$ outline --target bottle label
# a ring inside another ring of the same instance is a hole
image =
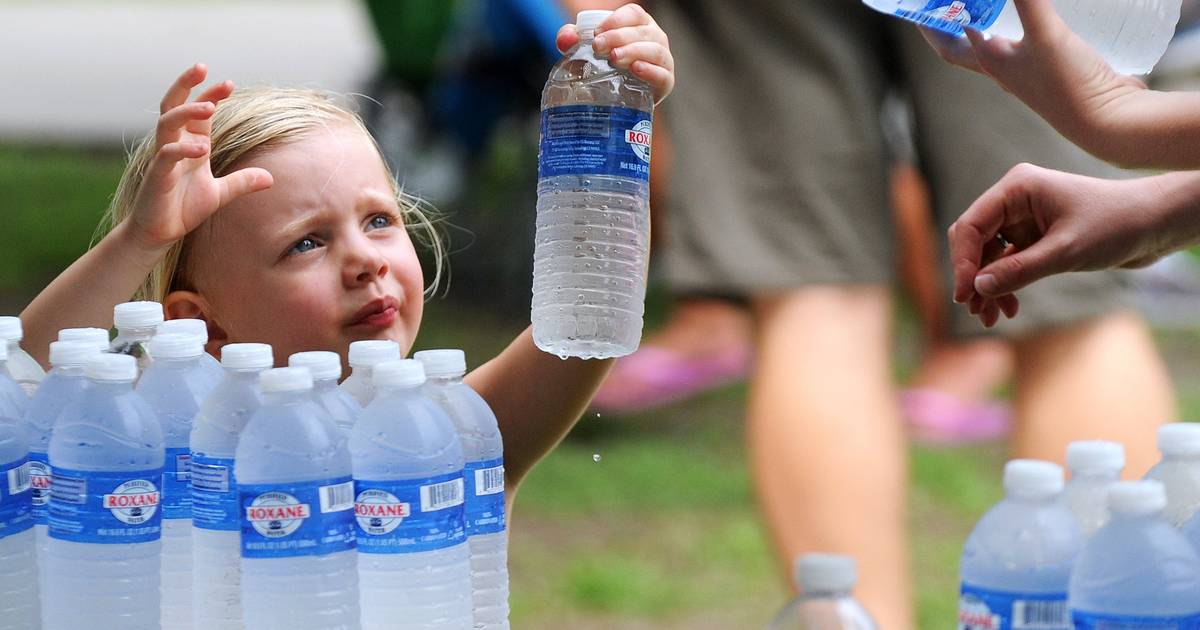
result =
[[[47,453],[29,452],[29,467],[33,514],[36,525],[48,525],[48,519],[51,483],[51,471],[49,466]]]
[[[929,0],[922,8],[914,10],[910,9],[898,9],[895,14],[908,20],[954,35],[962,35],[966,26],[979,30],[985,30],[994,23],[1006,5],[1006,0]]]
[[[1200,614],[1164,617],[1156,616],[1132,616],[1091,613],[1075,610],[1072,614],[1076,629],[1081,630],[1200,630]]]
[[[963,583],[961,590],[957,630],[1072,630],[1072,625],[1068,610],[1066,593],[1037,594],[1006,592],[980,588]]]
[[[239,531],[239,493],[233,476],[234,462],[233,458],[222,458],[208,457],[192,452],[191,463],[191,476],[192,512],[193,526],[204,529],[222,531]]]
[[[492,534],[504,531],[506,527],[505,500],[505,484],[503,458],[498,458],[494,460],[467,462],[464,472],[465,491],[466,531],[468,536]]]
[[[163,518],[170,519],[187,519],[192,518],[192,499],[190,486],[191,470],[191,455],[188,448],[166,448],[166,454],[163,484]]]
[[[136,471],[80,471],[55,467],[52,472],[51,497],[49,507],[49,535],[54,538],[74,542],[108,544],[121,544],[151,542],[160,539],[162,511],[160,507],[163,467]]]
[[[569,105],[549,108],[542,111],[539,162],[539,178],[567,175],[610,175],[648,181],[652,132],[651,114],[640,110],[611,106]]]
[[[240,499],[241,554],[243,558],[269,558],[325,555],[355,549],[354,506],[354,484],[349,476],[325,480],[280,484],[254,484],[237,486]]]
[[[0,539],[28,530],[34,525],[30,472],[29,462],[26,457],[0,465]]]
[[[466,540],[464,496],[464,480],[461,472],[422,479],[382,481],[356,480],[355,516],[358,525],[360,553],[388,554],[432,551],[460,544]]]

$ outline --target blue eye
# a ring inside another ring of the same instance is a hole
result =
[[[293,254],[305,253],[314,249],[318,246],[314,239],[306,237],[300,240],[292,246],[288,253]]]
[[[394,223],[391,217],[382,214],[371,217],[368,223],[368,227],[372,229],[378,229],[392,226]]]

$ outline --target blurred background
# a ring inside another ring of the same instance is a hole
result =
[[[212,80],[312,86],[359,94],[361,109],[407,188],[438,205],[452,252],[450,285],[430,301],[417,348],[463,347],[472,365],[494,355],[528,324],[536,168],[537,110],[541,85],[554,58],[553,35],[569,13],[555,2],[531,0],[409,0],[398,2],[347,0],[213,0],[200,4],[160,0],[36,1],[1,0],[0,13],[0,314],[17,314],[47,282],[85,250],[119,177],[127,149],[153,126],[164,87],[195,60],[208,63]],[[590,410],[566,442],[541,463],[521,490],[511,521],[512,620],[515,628],[761,628],[790,595],[757,511],[742,444],[746,386],[735,376],[663,404],[619,414]],[[957,615],[957,564],[962,542],[978,517],[1001,496],[999,480],[1006,449],[1002,442],[949,446],[913,445],[910,521],[920,628],[950,628]],[[1189,253],[1134,278],[1135,297],[1144,305],[1179,391],[1184,418],[1200,418],[1200,275]],[[920,309],[900,295],[894,375],[902,384],[913,376],[922,353]],[[1194,88],[1200,44],[1185,31],[1162,65],[1164,86]],[[646,330],[666,322],[668,293],[652,276]],[[658,170],[669,147],[655,147]]]

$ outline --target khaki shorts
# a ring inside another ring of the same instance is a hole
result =
[[[1121,172],[1086,155],[991,81],[940,61],[913,27],[874,12],[854,0],[680,0],[656,3],[655,14],[670,37],[679,81],[663,116],[672,131],[673,159],[664,271],[675,292],[746,296],[819,284],[886,284],[894,281],[896,245],[887,191],[889,161],[881,128],[880,108],[889,84],[902,83],[913,100],[915,152],[932,190],[939,242],[952,221],[1011,167],[1021,162],[1090,175],[1120,177]],[[1060,275],[1022,290],[1022,315],[999,328],[1011,334],[1041,329],[1103,314],[1123,306],[1120,276],[1114,272]],[[954,308],[953,335],[983,333],[982,327],[961,308]]]

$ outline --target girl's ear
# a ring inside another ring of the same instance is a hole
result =
[[[219,357],[221,348],[228,342],[228,335],[213,316],[213,309],[206,299],[198,293],[192,291],[178,290],[170,293],[162,300],[167,319],[201,319],[207,323],[209,336],[209,340],[205,349],[209,354]]]

